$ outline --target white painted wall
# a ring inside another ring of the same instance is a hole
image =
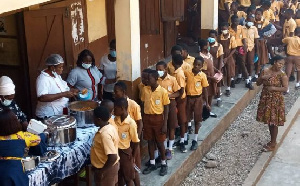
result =
[[[202,0],[201,3],[201,29],[217,29],[218,25],[218,0]]]
[[[36,5],[40,3],[43,3],[51,0],[2,0],[0,1],[1,3],[0,10],[0,14],[11,11],[27,7],[34,5]]]

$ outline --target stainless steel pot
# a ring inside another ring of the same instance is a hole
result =
[[[21,159],[23,160],[21,160],[24,167],[25,171],[31,171],[35,169],[38,165],[40,161],[40,157],[38,156],[33,156],[31,157],[25,157]]]
[[[94,120],[94,114],[93,112],[95,108],[99,105],[98,102],[92,101],[76,101],[69,104],[70,115],[74,116],[76,118],[78,127],[85,127],[93,125],[94,123],[93,118]]]
[[[65,115],[60,115],[56,116],[53,116],[43,121],[48,127],[49,130],[50,128],[48,143],[49,146],[63,146],[75,141],[76,139],[76,120],[74,117]]]

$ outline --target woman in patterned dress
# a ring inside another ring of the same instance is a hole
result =
[[[264,151],[273,151],[276,146],[276,140],[278,132],[278,126],[283,126],[285,121],[285,105],[284,101],[283,92],[286,92],[288,89],[288,79],[286,74],[281,70],[285,63],[283,56],[275,56],[270,62],[272,66],[263,70],[259,77],[257,81],[257,86],[263,85],[263,87],[257,111],[257,121],[262,122],[269,125],[269,129],[271,137],[271,141],[264,146]]]

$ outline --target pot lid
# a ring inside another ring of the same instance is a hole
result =
[[[67,128],[76,124],[76,120],[73,116],[63,115],[57,115],[53,116],[45,120],[44,119],[45,124],[52,127],[61,128]]]

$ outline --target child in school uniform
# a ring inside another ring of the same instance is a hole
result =
[[[244,25],[244,23],[247,17],[247,14],[243,11],[239,11],[238,8],[238,4],[237,2],[233,2],[230,7],[230,10],[231,14],[228,20],[228,22],[231,26],[232,21],[231,20],[232,16],[236,15],[237,16],[239,20],[239,24],[242,25]]]
[[[109,123],[117,128],[117,126],[115,124],[114,119],[115,117],[113,113],[114,107],[114,102],[110,100],[106,99],[105,99],[101,101],[100,106],[107,108],[110,113],[111,114],[109,119],[108,121]]]
[[[275,14],[274,13],[272,9],[271,8],[272,3],[269,1],[263,1],[262,4],[261,8],[263,12],[262,11],[263,15],[263,18],[267,21],[274,23],[276,20]]]
[[[104,185],[107,186],[114,186],[118,181],[119,160],[118,149],[119,138],[118,134],[117,129],[108,122],[110,117],[110,113],[107,108],[101,106],[94,109],[94,121],[95,125],[100,127],[93,140],[90,157],[91,157],[91,163],[93,167],[94,171],[94,175],[95,185],[100,186]]]
[[[201,71],[202,67],[203,67],[204,59],[201,57],[196,57],[194,61],[193,68],[191,71],[184,72],[187,78],[186,93],[187,91],[187,113],[189,121],[194,120],[195,125],[194,138],[190,149],[192,150],[196,150],[198,146],[198,132],[201,126],[202,118],[203,102],[203,98],[206,102],[208,102],[207,88],[209,85],[207,79],[206,74]],[[207,109],[210,110],[210,108],[208,104],[207,103],[206,105]],[[202,96],[203,93],[203,97]]]
[[[224,60],[223,58],[224,66],[224,71],[225,71],[224,75],[226,82],[227,87],[226,89],[226,93],[224,93],[228,96],[230,96],[231,92],[230,90],[231,86],[233,88],[235,87],[235,83],[234,79],[235,75],[235,62],[233,56],[236,50],[237,44],[234,36],[230,35],[229,31],[229,27],[228,23],[221,23],[221,31],[222,33],[219,38],[219,43],[223,45],[224,53]]]
[[[189,64],[191,68],[185,70],[188,70],[192,68],[193,64],[195,58],[189,54],[188,50],[188,46],[187,45],[183,43],[184,44],[180,44],[180,45],[182,48],[182,56],[184,60],[184,62],[188,63]]]
[[[138,86],[139,94],[139,101],[141,98],[142,92],[144,87],[147,86],[148,77],[149,73],[151,70],[152,69],[145,69],[142,71],[141,78],[141,82]]]
[[[157,169],[155,162],[154,156],[155,144],[156,144],[160,152],[161,160],[161,164],[160,175],[163,176],[167,174],[167,166],[165,153],[164,142],[166,138],[167,129],[167,125],[169,110],[169,106],[170,102],[167,91],[163,88],[157,83],[158,79],[158,73],[155,69],[149,72],[148,81],[148,86],[144,87],[143,93],[141,99],[143,103],[144,107],[144,112],[143,119],[144,129],[143,136],[144,134],[144,139],[148,141],[148,150],[150,158],[150,163],[147,168],[143,170],[143,174],[149,174],[153,171]]]
[[[183,53],[182,50],[183,50],[181,46],[177,45],[176,45],[172,47],[171,51],[171,55],[173,56],[177,54],[183,55],[181,54]],[[169,75],[174,76],[175,70],[176,70],[171,60],[167,65],[168,74],[171,74]],[[181,67],[183,71],[190,70],[192,68],[189,63],[185,62],[184,60],[183,63]]]
[[[127,111],[130,117],[136,122],[137,126],[137,130],[139,139],[141,139],[141,135],[143,126],[142,124],[141,109],[139,105],[133,100],[128,97],[127,94],[127,86],[123,81],[119,81],[115,84],[114,89],[115,100],[116,99],[123,98],[127,99],[128,103],[128,109]],[[134,157],[136,166],[140,169],[141,169],[141,164],[140,149],[140,145],[136,146],[136,156]],[[139,185],[140,183],[139,175],[138,171],[135,171],[135,176],[134,180],[135,186]]]
[[[119,142],[118,146],[118,150],[120,158],[120,168],[118,176],[118,185],[121,186],[127,185],[132,186],[134,182],[133,181],[135,177],[134,162],[134,157],[136,157],[137,150],[137,146],[138,146],[140,141],[138,137],[137,126],[134,120],[129,116],[128,111],[128,102],[126,98],[120,98],[115,100],[114,105],[115,123],[118,128]]]
[[[175,98],[179,97],[180,95],[179,91],[181,88],[178,84],[176,78],[172,76],[167,73],[167,65],[165,62],[161,61],[156,64],[156,69],[159,75],[158,83],[159,85],[167,90],[170,101],[169,107],[168,126],[167,138],[164,143],[166,150],[166,157],[167,161],[172,159],[172,154],[174,154],[173,147],[174,142],[175,138],[175,130],[178,126],[178,124],[176,102]],[[169,142],[169,146],[167,146],[167,142]]]
[[[294,32],[297,27],[297,25],[294,19],[293,20],[294,12],[292,9],[287,9],[285,12],[285,21],[283,27],[283,38],[289,37],[293,37],[294,36]]]

